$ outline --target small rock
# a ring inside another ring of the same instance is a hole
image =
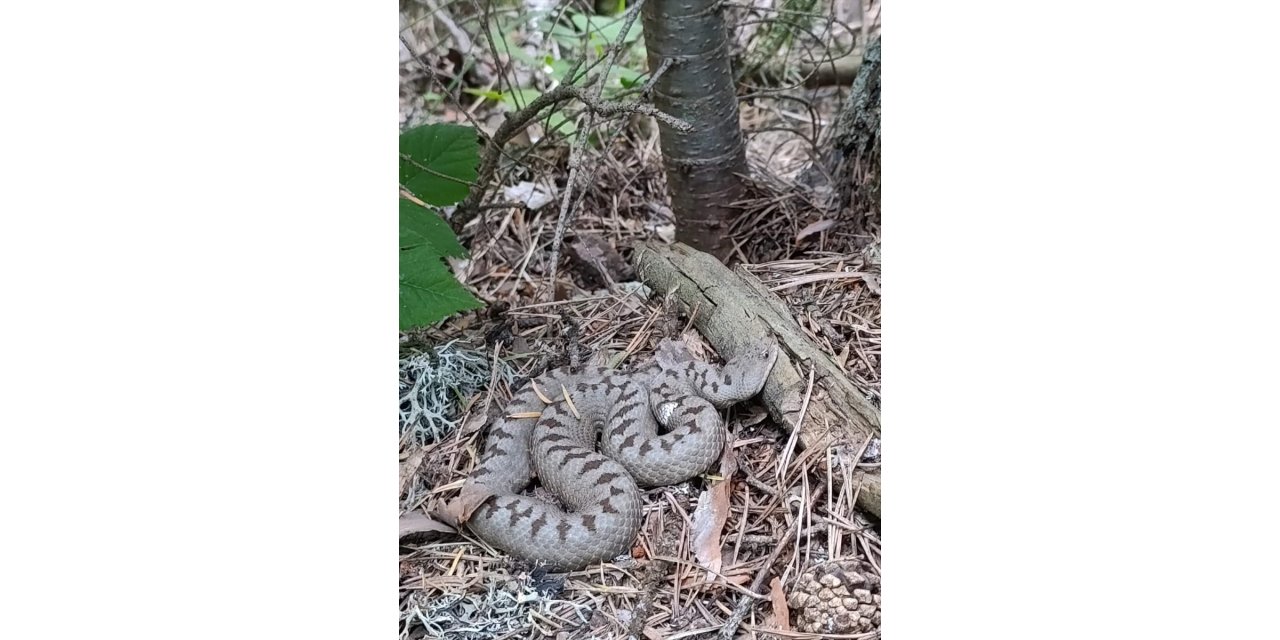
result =
[[[861,603],[870,603],[873,601],[871,591],[864,589],[855,589],[853,592],[853,596]]]

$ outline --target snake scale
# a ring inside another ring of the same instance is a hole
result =
[[[720,367],[695,360],[677,341],[664,339],[651,363],[631,374],[595,367],[576,374],[561,368],[542,374],[514,396],[506,411],[492,423],[480,461],[464,484],[464,490],[478,490],[488,496],[470,515],[466,525],[481,539],[510,554],[557,570],[574,570],[627,553],[639,530],[642,511],[641,488],[676,484],[708,470],[721,456],[727,433],[718,409],[752,397],[761,390],[777,358],[777,345],[753,347]],[[564,506],[522,494],[535,476]]]

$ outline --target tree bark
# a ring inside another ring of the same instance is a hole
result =
[[[751,274],[740,268],[731,270],[711,256],[679,243],[671,247],[643,246],[632,257],[641,280],[661,294],[673,293],[693,317],[694,324],[723,358],[729,358],[764,341],[776,340],[783,350],[761,394],[772,418],[792,431],[799,426],[798,442],[803,450],[845,445],[855,455],[865,442],[880,435],[880,412],[854,387],[837,364],[804,334],[783,302]],[[861,472],[855,480],[859,485],[857,505],[878,520],[880,516],[880,473]],[[809,390],[810,371],[815,382]]]
[[[880,120],[881,54],[880,39],[877,35],[868,46],[851,88],[851,92],[828,137],[830,148],[821,160],[808,170],[802,181],[812,184],[830,183],[833,189],[842,230],[861,239],[860,245],[868,244],[879,234],[881,194],[881,124]]]
[[[652,89],[652,100],[657,108],[694,126],[691,132],[681,132],[659,121],[663,160],[679,240],[722,259],[732,250],[726,234],[736,210],[733,206],[746,193],[742,177],[748,173],[723,10],[716,0],[647,0],[641,10],[650,72],[659,75]]]

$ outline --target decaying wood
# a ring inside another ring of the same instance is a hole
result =
[[[755,276],[741,269],[731,270],[710,255],[678,243],[670,247],[650,246],[638,248],[633,257],[638,277],[660,294],[672,293],[692,315],[695,326],[726,360],[766,340],[777,340],[783,351],[761,395],[773,419],[792,430],[799,423],[799,443],[806,449],[846,444],[855,455],[871,437],[880,437],[880,412],[853,386],[833,359],[806,336],[783,302],[764,287]],[[857,505],[878,519],[880,515],[880,478],[878,473],[861,474]],[[814,381],[811,393],[808,387],[811,371]]]

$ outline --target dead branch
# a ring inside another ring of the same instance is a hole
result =
[[[650,245],[637,249],[633,259],[640,279],[661,294],[673,293],[688,310],[697,309],[693,323],[726,360],[766,340],[776,340],[783,350],[761,395],[773,419],[793,430],[804,412],[803,424],[798,433],[799,444],[805,449],[845,444],[857,452],[871,437],[880,437],[880,412],[865,399],[831,357],[807,337],[782,301],[763,286],[756,277],[740,268],[730,270],[712,256],[679,243],[668,248]],[[880,474],[864,471],[854,478],[859,483],[857,505],[879,520],[880,514]],[[809,371],[813,372],[815,384],[805,407]]]
[[[756,84],[774,86],[787,84],[789,75],[802,77],[801,85],[811,88],[830,86],[848,86],[853,83],[862,64],[862,55],[855,53],[832,60],[824,60],[815,62],[803,61],[792,67],[778,65],[762,67],[749,76],[750,81]]]
[[[579,134],[571,147],[568,165],[569,169],[550,254],[548,300],[555,300],[555,284],[564,233],[575,211],[575,191],[581,178],[581,169],[582,159],[589,133],[595,126],[598,113],[593,110],[588,116],[586,126]],[[640,0],[628,8],[621,28],[612,46],[612,55],[608,55],[606,65],[598,80],[592,88],[588,103],[599,101],[610,69],[617,63],[624,49],[625,37],[638,15],[645,0]]]

